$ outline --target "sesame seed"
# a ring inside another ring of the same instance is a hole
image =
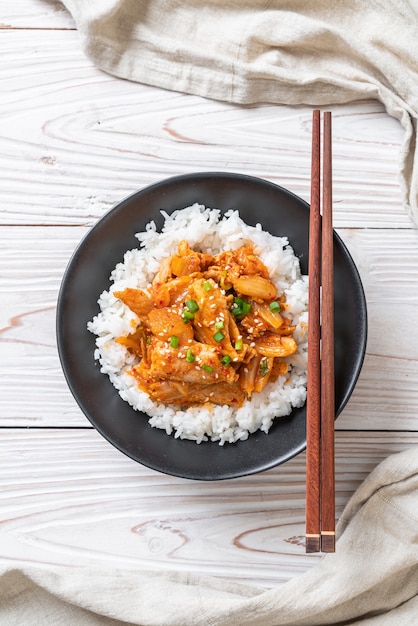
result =
[[[214,296],[213,295],[209,296],[208,300],[209,299],[210,300],[214,300]]]

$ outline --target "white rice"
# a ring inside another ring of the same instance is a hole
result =
[[[151,426],[165,430],[168,435],[193,440],[199,443],[207,440],[218,441],[221,445],[247,439],[250,433],[260,430],[267,433],[275,418],[289,415],[294,407],[301,407],[306,399],[307,331],[307,277],[301,275],[299,263],[286,237],[275,237],[263,230],[259,224],[255,227],[245,224],[236,211],[230,210],[222,217],[219,210],[213,210],[197,204],[168,215],[162,211],[165,221],[161,233],[157,232],[154,221],[148,224],[145,231],[136,235],[141,247],[126,252],[123,259],[113,271],[110,278],[113,283],[109,291],[103,291],[98,301],[101,312],[88,323],[88,329],[97,336],[95,357],[100,363],[102,372],[108,376],[122,398],[134,408],[147,414]],[[185,239],[193,249],[214,254],[225,250],[238,248],[250,240],[256,247],[256,251],[269,270],[270,276],[279,293],[285,293],[288,307],[286,314],[296,326],[294,337],[298,345],[298,352],[287,359],[290,371],[273,383],[268,383],[262,392],[253,394],[252,399],[239,408],[216,405],[210,408],[191,407],[184,409],[152,401],[148,395],[137,387],[133,376],[126,373],[139,361],[122,346],[115,342],[115,338],[131,333],[139,318],[125,305],[113,295],[113,291],[121,291],[128,287],[144,289],[150,284],[163,259],[177,251],[178,242]]]

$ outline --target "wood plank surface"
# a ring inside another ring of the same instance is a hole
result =
[[[0,250],[0,557],[19,562],[108,565],[198,572],[268,587],[280,584],[312,568],[321,556],[304,554],[305,454],[275,469],[251,477],[211,483],[181,480],[151,471],[121,454],[89,426],[67,387],[58,358],[55,335],[56,298],[65,268],[79,241],[105,212],[130,193],[170,176],[198,171],[238,172],[268,179],[309,200],[311,108],[269,105],[236,106],[117,79],[95,68],[83,53],[74,20],[58,0],[3,0],[0,21]],[[369,332],[366,359],[353,395],[336,424],[336,476],[338,517],[356,488],[387,455],[418,445],[418,235],[403,206],[399,182],[399,157],[404,131],[376,100],[333,106],[334,219],[337,230],[351,253],[361,275],[368,304]]]
[[[223,171],[244,173],[261,177],[288,188],[305,199],[309,200],[310,136],[311,108],[265,105],[240,107],[118,80],[94,68],[83,55],[76,31],[46,31],[41,37],[34,31],[6,30],[2,34],[2,60],[0,78],[4,92],[0,106],[0,191],[5,199],[0,216],[0,224],[91,224],[115,203],[136,190],[166,177],[198,171]],[[335,225],[339,227],[411,227],[411,222],[402,206],[398,176],[398,161],[403,132],[398,122],[386,115],[381,104],[372,101],[332,107],[334,123],[334,177]]]
[[[1,6],[2,8],[0,19],[0,29],[23,29],[27,30],[40,29],[74,29],[75,25],[72,17],[60,0],[2,0]]]
[[[57,356],[55,334],[55,313],[57,296],[63,273],[73,251],[88,231],[87,227],[4,227],[0,228],[0,297],[3,303],[0,312],[0,407],[1,423],[6,426],[86,426],[87,422],[76,405],[66,385]],[[418,234],[417,230],[365,229],[338,229],[339,233],[357,263],[363,283],[368,305],[369,327],[366,359],[354,394],[337,423],[337,428],[368,429],[393,429],[395,419],[397,429],[406,430],[415,429],[418,404],[418,328],[416,323],[418,306]],[[403,323],[397,323],[400,315]]]
[[[305,554],[304,539],[305,458],[303,453],[286,464],[256,476],[217,482],[190,481],[163,475],[139,465],[115,450],[93,430],[10,430],[0,432],[0,552],[3,557],[28,560],[43,564],[100,565],[134,568],[192,571],[268,587],[280,584],[314,566],[322,556]],[[389,455],[418,444],[418,434],[376,433],[337,433],[336,452],[336,504],[338,517],[352,493],[379,462]]]

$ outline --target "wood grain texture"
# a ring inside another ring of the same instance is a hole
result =
[[[75,25],[72,17],[60,0],[2,0],[1,6],[0,29],[23,29],[27,30],[40,29],[74,29]]]
[[[219,171],[238,172],[263,177],[283,186],[309,200],[311,108],[306,107],[250,106],[242,107],[162,90],[116,79],[94,68],[81,52],[77,31],[47,31],[40,36],[32,31],[6,30],[3,34],[0,74],[3,90],[0,112],[0,191],[5,200],[0,215],[0,224],[91,224],[115,203],[136,190],[166,177],[198,171]],[[332,107],[334,123],[334,181],[335,225],[339,227],[411,227],[411,223],[402,206],[398,178],[398,158],[403,132],[398,122],[387,116],[379,103],[372,101]]]
[[[332,117],[330,112],[325,112],[323,124],[323,163],[322,246],[321,281],[322,286],[321,321],[321,416],[320,441],[321,459],[320,463],[321,479],[321,552],[335,552],[335,546],[335,398],[334,317],[334,261],[333,238],[333,190],[332,167]]]
[[[358,231],[344,229],[342,236],[358,267],[365,291],[368,309],[368,338],[365,362],[353,395],[337,423],[337,428],[394,429],[417,430],[418,407],[416,394],[418,377],[418,336],[415,329],[418,312],[418,231],[390,230],[386,231],[362,229]]]
[[[53,563],[118,566],[137,568],[188,570],[268,587],[282,583],[314,566],[321,557],[317,555],[306,555],[304,545],[304,475],[305,459],[303,454],[284,465],[256,476],[211,483],[184,480],[159,474],[134,462],[115,450],[94,431],[54,430],[23,430],[0,431],[0,554],[17,560],[22,557],[41,564]],[[387,456],[418,443],[418,434],[391,433],[338,433],[336,447],[337,518],[351,494],[376,465]]]
[[[321,473],[321,440],[320,436],[321,428],[321,333],[320,329],[321,319],[321,150],[322,143],[321,134],[321,117],[319,109],[315,109],[312,114],[311,182],[310,199],[309,230],[308,268],[309,278],[308,305],[309,312],[308,343],[309,344],[307,371],[306,424],[306,521],[305,525],[306,535],[306,553],[320,552],[320,541],[321,483],[320,479]]]
[[[5,226],[0,229],[0,411],[0,423],[5,426],[85,426],[89,424],[77,407],[66,385],[57,356],[55,333],[55,306],[62,275],[74,249],[88,231],[88,227],[55,227]],[[366,359],[354,394],[337,422],[337,428],[393,429],[395,420],[398,429],[415,430],[418,410],[418,329],[416,324],[418,304],[418,234],[417,230],[361,229],[339,229],[338,233],[343,238],[359,268],[368,301],[369,329]],[[402,323],[397,323],[401,306]]]
[[[217,483],[186,481],[153,472],[122,455],[93,430],[75,403],[63,377],[55,343],[55,307],[60,282],[70,256],[91,225],[124,196],[168,176],[199,171],[241,172],[270,180],[309,200],[311,108],[267,105],[240,107],[119,80],[95,68],[82,52],[73,20],[58,0],[3,0],[0,30],[0,314],[0,558],[48,563],[108,565],[201,572],[271,588],[309,570],[322,557],[304,554],[305,456],[301,455],[284,465],[256,476]],[[360,270],[368,302],[369,338],[365,363],[354,394],[336,424],[336,512],[338,517],[356,487],[384,457],[418,443],[418,236],[402,206],[398,177],[398,158],[404,131],[376,101],[366,101],[333,107],[334,222]]]

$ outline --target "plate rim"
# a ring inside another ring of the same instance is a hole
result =
[[[257,467],[245,472],[225,474],[216,477],[195,475],[188,475],[181,472],[168,471],[160,466],[141,460],[132,452],[116,444],[108,435],[105,428],[88,412],[79,391],[75,386],[68,371],[62,333],[63,295],[67,283],[71,278],[71,273],[78,258],[94,233],[114,218],[118,211],[142,196],[170,185],[206,179],[237,181],[242,180],[271,188],[274,192],[278,191],[303,206],[309,215],[310,205],[305,200],[288,189],[271,181],[255,176],[240,173],[216,171],[201,171],[188,174],[181,174],[161,179],[125,196],[122,200],[117,202],[100,218],[92,225],[76,246],[68,261],[62,277],[57,299],[56,322],[56,339],[59,358],[62,370],[68,386],[77,404],[89,422],[102,437],[122,453],[141,465],[162,473],[183,478],[197,480],[223,480],[256,474],[278,466],[292,459],[305,450],[306,446],[306,438],[286,456],[285,460],[268,460]],[[368,321],[367,304],[364,288],[359,271],[341,236],[333,229],[334,245],[336,241],[349,262],[350,268],[354,275],[362,307],[362,347],[358,354],[354,367],[355,373],[336,412],[335,419],[341,414],[352,394],[361,372],[366,353],[368,334]],[[148,416],[130,407],[134,415],[144,415],[149,420]],[[209,441],[204,443],[219,447],[218,442]],[[165,437],[173,437],[173,435],[167,435],[162,431]],[[96,362],[92,353],[92,363]],[[109,380],[105,373],[101,375]],[[101,293],[96,293],[97,299]],[[190,442],[194,445],[203,445]],[[119,392],[114,388],[115,394]],[[166,209],[160,209],[160,213]]]

